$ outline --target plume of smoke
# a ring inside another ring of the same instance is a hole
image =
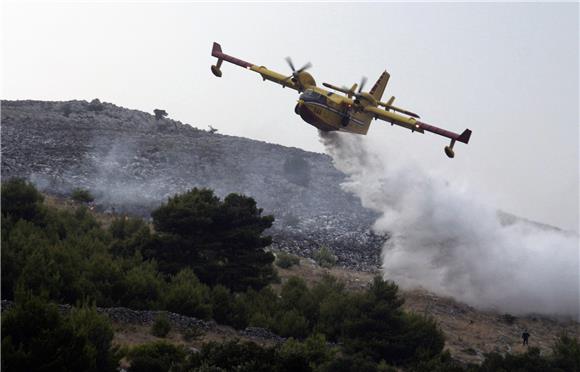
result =
[[[321,133],[321,139],[337,168],[349,177],[342,187],[360,197],[363,206],[378,211],[381,215],[373,227],[376,231],[389,234],[390,238],[383,248],[383,268],[385,277],[395,281],[404,288],[421,287],[439,294],[453,297],[476,307],[520,314],[529,313],[566,315],[578,318],[580,289],[578,235],[519,220],[509,224],[503,224],[496,210],[479,202],[481,196],[473,195],[468,189],[455,186],[427,174],[419,168],[393,158],[384,159],[361,136],[345,136],[335,133]]]

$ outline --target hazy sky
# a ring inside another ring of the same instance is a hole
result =
[[[2,98],[50,100],[99,99],[125,107],[151,112],[155,108],[165,109],[173,119],[202,128],[212,125],[225,134],[237,135],[322,152],[316,130],[293,113],[297,93],[262,80],[258,75],[225,63],[221,80],[210,73],[212,41],[221,42],[224,52],[283,73],[290,72],[283,58],[291,55],[297,66],[312,61],[311,73],[320,85],[323,81],[349,86],[367,75],[369,88],[384,69],[392,74],[385,96],[396,95],[396,104],[420,114],[425,122],[458,132],[467,127],[474,130],[470,145],[457,144],[455,160],[446,159],[442,149],[448,143],[439,136],[414,134],[375,120],[369,132],[373,142],[404,155],[452,182],[465,183],[494,206],[531,219],[578,231],[579,187],[579,72],[579,4],[520,3],[490,4],[448,3],[225,4],[163,3],[35,3],[5,2],[2,11]]]

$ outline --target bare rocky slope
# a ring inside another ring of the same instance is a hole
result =
[[[156,120],[152,114],[123,108],[96,100],[90,103],[85,101],[54,102],[32,101],[2,101],[1,113],[2,127],[2,178],[21,177],[31,180],[44,192],[66,196],[75,188],[88,189],[96,198],[96,206],[103,212],[137,214],[147,218],[151,210],[171,196],[195,187],[209,187],[222,197],[233,192],[253,196],[265,212],[277,217],[272,232],[275,247],[309,257],[323,245],[328,246],[338,257],[340,264],[354,269],[373,270],[379,266],[380,249],[385,238],[369,232],[376,215],[363,208],[357,199],[339,188],[344,176],[333,167],[329,156],[248,139],[212,133],[169,119]]]

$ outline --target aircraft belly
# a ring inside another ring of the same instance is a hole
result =
[[[300,108],[300,115],[304,121],[323,131],[335,131],[339,129],[329,123],[332,121],[330,114],[334,114],[321,105],[314,105],[305,103]]]

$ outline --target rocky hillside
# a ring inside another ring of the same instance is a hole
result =
[[[372,270],[379,266],[380,249],[385,238],[371,233],[369,229],[377,215],[363,208],[358,199],[339,188],[345,176],[334,168],[330,158],[324,155],[248,139],[212,133],[166,118],[158,120],[153,115],[94,100],[90,103],[85,101],[54,102],[32,101],[2,101],[1,113],[2,133],[2,178],[23,177],[32,181],[44,192],[66,196],[75,188],[89,189],[96,198],[97,208],[109,213],[131,213],[147,217],[152,209],[171,196],[194,187],[210,187],[221,197],[233,192],[251,195],[266,212],[277,217],[272,233],[276,247],[310,257],[322,244],[331,247],[342,265],[356,269]]]

